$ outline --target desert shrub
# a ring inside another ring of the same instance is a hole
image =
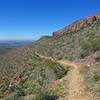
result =
[[[61,57],[58,57],[58,60],[60,60],[64,57],[59,56]]]
[[[25,83],[25,79],[23,78],[20,79],[20,84],[24,85],[23,84]]]
[[[83,51],[80,55],[80,59],[81,57],[82,59],[86,57],[85,56],[88,54],[84,52]]]
[[[98,74],[94,74],[93,77],[95,81],[99,81],[100,79],[100,75]]]
[[[65,68],[61,67],[63,68],[59,71],[58,70],[57,77],[59,80],[61,78],[65,76],[63,75],[66,75],[69,70],[70,66],[68,64]]]
[[[72,61],[74,59],[72,58],[74,57],[70,56],[69,55],[68,60]]]
[[[12,95],[5,99],[8,100],[23,100],[23,96],[22,98],[19,94],[16,94]]]
[[[89,66],[86,65],[86,66],[81,67],[80,70],[81,73],[87,73],[89,70]]]
[[[36,95],[35,100],[56,100],[58,97],[55,91],[49,91],[45,89],[44,89],[41,91]],[[55,92],[55,93],[54,94],[54,92]]]
[[[67,71],[63,69],[64,70],[59,71],[57,74],[57,79],[59,79],[63,77],[67,72]]]
[[[58,97],[59,96],[51,95],[46,92],[47,93],[42,93],[37,95],[35,99],[36,100],[56,100]]]
[[[100,89],[99,89],[97,91],[100,95]]]
[[[68,56],[65,56],[65,59],[68,59]]]
[[[92,63],[89,67],[89,64],[87,67],[87,65],[83,67],[80,68],[80,72],[82,73],[84,80],[85,86],[84,90],[87,92],[88,91],[94,93],[94,96],[97,97],[98,97],[98,96],[100,93],[98,91],[100,88],[99,89],[100,79],[100,71],[98,67],[99,66],[97,66],[93,64],[92,66]],[[95,96],[95,94],[96,94],[96,95]],[[99,99],[98,98],[98,100],[99,100]]]
[[[100,38],[95,38],[97,39],[89,39],[88,41],[84,42],[83,42],[80,44],[82,49],[83,49],[83,51],[80,55],[82,59],[83,58],[88,55],[91,54],[91,53],[96,51],[100,49]]]
[[[91,88],[87,85],[84,89],[87,93],[88,90],[89,92]]]
[[[15,91],[18,95],[23,96],[25,96],[24,89],[23,90],[22,86],[17,86],[15,89]]]
[[[64,67],[57,63],[53,61],[49,60],[46,62],[46,65],[50,67],[54,72],[56,76],[57,79],[59,79],[63,77],[68,71],[69,70],[64,68]]]

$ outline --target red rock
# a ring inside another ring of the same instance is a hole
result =
[[[58,31],[54,32],[53,31],[53,36],[62,35],[63,34],[67,34],[74,31],[78,30],[83,27],[85,27],[89,24],[91,24],[98,20],[100,20],[100,12],[95,15],[91,16],[90,16],[86,18],[82,19],[79,20],[64,28]]]

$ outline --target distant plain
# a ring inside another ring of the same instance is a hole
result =
[[[0,55],[1,55],[8,52],[10,50],[12,50],[19,47],[27,45],[33,42],[35,40],[0,40]]]

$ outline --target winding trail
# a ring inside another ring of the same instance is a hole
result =
[[[88,93],[84,92],[84,88],[83,79],[79,71],[79,69],[81,65],[80,63],[67,61],[68,60],[58,60],[57,62],[65,66],[68,65],[72,66],[72,68],[71,69],[65,77],[66,79],[67,77],[68,83],[66,83],[66,84],[68,88],[67,90],[66,88],[64,89],[65,93],[64,95],[66,96],[63,98],[57,99],[60,100],[93,100],[90,94],[86,94]],[[43,56],[39,54],[36,52],[36,55],[40,56],[42,58],[54,60],[55,59],[53,59],[50,57]]]
[[[79,71],[80,65],[81,67],[80,63],[75,62],[71,62],[64,60],[60,60],[62,61],[56,61],[59,62],[61,64],[66,65],[67,64],[71,66],[72,66],[72,68],[67,75],[67,77],[66,77],[68,81],[69,84],[65,84],[68,85],[68,91],[64,99],[62,100],[92,100],[92,96],[91,95],[86,93],[85,91],[84,93],[84,88],[83,79]]]

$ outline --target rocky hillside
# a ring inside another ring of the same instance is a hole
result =
[[[53,31],[53,36],[62,35],[63,34],[67,34],[74,31],[79,30],[81,28],[85,27],[90,24],[94,23],[98,20],[100,20],[100,12],[95,15],[87,17],[88,18],[81,19],[75,22],[61,30],[54,32]]]
[[[52,100],[56,100],[54,99],[58,98],[59,90],[56,90],[56,87],[52,89],[53,84],[54,86],[55,81],[61,78],[67,73],[68,69],[69,68],[66,69],[62,66],[54,61],[43,59],[39,57],[39,56],[35,54],[35,51],[34,46],[30,45],[27,46],[23,47],[22,47],[15,50],[10,51],[7,53],[0,56],[0,100],[48,100],[45,98],[51,98]]]
[[[57,35],[59,36],[50,37],[38,40],[38,41],[33,44],[34,48],[38,51],[37,52],[41,54],[41,55],[50,56],[56,59],[63,59],[74,60],[86,58],[87,56],[92,55],[96,52],[98,52],[100,47],[100,21],[95,21],[95,23],[93,23],[84,28],[79,29],[79,30],[68,33],[70,34],[59,35],[61,36]]]
[[[78,61],[78,63],[84,63],[82,67],[76,70],[81,72],[84,80],[84,85],[86,85],[85,90],[90,92],[94,95],[95,93],[97,98],[100,94],[100,19],[100,13],[97,14],[83,19],[82,19],[76,22],[64,29],[54,33],[52,37],[46,36],[41,37],[38,41],[32,43],[32,44],[22,47],[16,49],[2,55],[0,55],[0,100],[55,100],[59,98],[57,97],[63,97],[62,93],[60,92],[62,89],[61,84],[58,86],[56,83],[57,81],[65,76],[69,70],[69,66],[68,65],[64,66],[63,65],[58,63],[57,61],[62,60],[62,61],[66,60],[71,62]],[[55,60],[45,59],[38,55],[41,55],[48,58],[52,58]],[[72,78],[70,78],[70,74],[68,75],[69,79],[75,79],[74,78],[74,74]],[[67,81],[64,81],[63,87],[65,83],[67,85]],[[93,100],[97,100],[99,99],[95,99]],[[77,80],[77,75],[76,78]]]

